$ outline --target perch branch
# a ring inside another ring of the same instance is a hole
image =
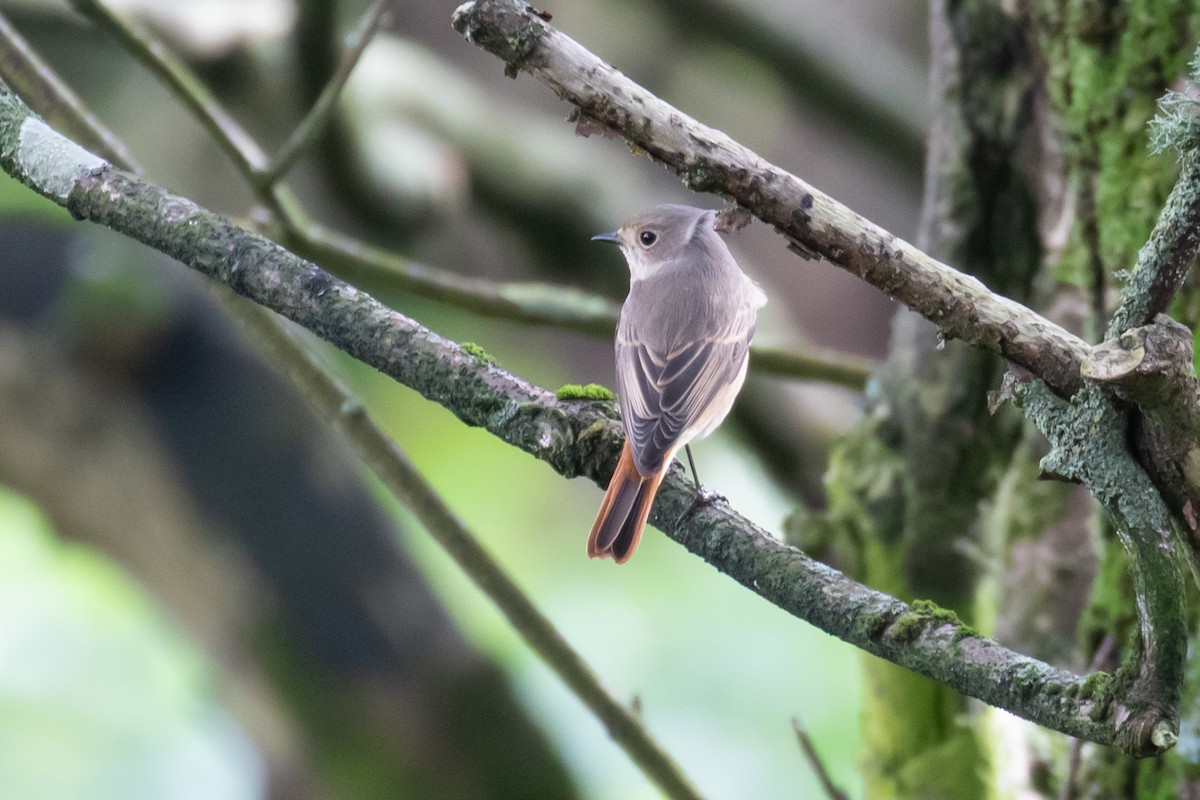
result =
[[[230,297],[227,305],[267,356],[267,360],[286,374],[318,413],[339,430],[354,447],[358,455],[387,488],[419,520],[432,537],[508,619],[513,628],[605,726],[612,737],[667,797],[696,800],[701,796],[673,760],[650,735],[636,714],[612,697],[586,663],[492,557],[461,520],[424,479],[405,453],[378,427],[348,388],[323,368],[300,337],[265,310]]]
[[[451,411],[467,424],[478,426],[541,459],[567,478],[582,475],[602,485],[612,473],[622,439],[610,404],[559,398],[500,368],[484,356],[467,351],[264,238],[163,189],[114,168],[53,131],[5,87],[0,87],[0,168],[79,218],[101,224],[150,246],[288,318]],[[962,625],[951,613],[926,604],[909,605],[856,582],[775,539],[722,502],[714,502],[677,523],[694,498],[694,489],[678,464],[673,465],[652,512],[650,521],[678,542],[768,601],[857,647],[1047,727],[1103,744],[1130,743],[1121,698],[1097,690],[1097,682],[1014,652]]]
[[[771,164],[721,132],[703,125],[645,90],[538,16],[531,7],[517,0],[480,0],[458,7],[452,25],[471,42],[500,57],[510,75],[526,70],[575,106],[583,119],[615,132],[677,174],[689,188],[728,196],[782,233],[802,256],[821,256],[856,275],[936,323],[945,338],[955,338],[999,354],[1043,378],[1057,392],[1069,396],[1080,387],[1079,364],[1088,351],[1088,344],[1017,302],[989,291],[981,282],[942,263],[867,220],[795,176]]]

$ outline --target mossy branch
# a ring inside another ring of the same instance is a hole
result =
[[[1164,315],[1200,252],[1200,103],[1186,94],[1171,91],[1160,102],[1160,114],[1151,124],[1151,141],[1155,151],[1174,150],[1179,156],[1181,170],[1146,244],[1140,249],[1121,303],[1107,327],[1109,340],[1098,346],[1083,368],[1086,375],[1114,389],[1120,397],[1134,405],[1133,443],[1139,460],[1163,494],[1187,535],[1193,563],[1200,562],[1200,451],[1200,386],[1193,367],[1193,333]],[[1191,63],[1193,86],[1200,85],[1200,49]]]
[[[1084,484],[1104,507],[1125,549],[1130,553],[1139,620],[1138,644],[1118,673],[1114,702],[1119,704],[1119,746],[1135,755],[1154,755],[1173,746],[1179,734],[1179,708],[1187,649],[1188,627],[1183,574],[1170,513],[1152,480],[1126,450],[1127,414],[1117,409],[1099,386],[1090,382],[1070,402],[1053,395],[1042,382],[1018,383],[1011,376],[1007,379],[1020,406],[1051,443],[1051,452],[1042,459],[1042,469],[1051,476]]]
[[[1117,396],[1134,406],[1140,419],[1134,427],[1133,440],[1138,459],[1154,481],[1185,531],[1193,562],[1200,560],[1200,441],[1200,384],[1195,373],[1193,353],[1193,333],[1186,327],[1160,313],[1151,324],[1126,330],[1118,337],[1098,345],[1083,366],[1084,377],[1111,388]]]
[[[296,322],[352,355],[447,408],[467,424],[479,426],[546,462],[565,477],[583,475],[602,485],[615,465],[622,438],[610,404],[578,399],[561,399],[440,336],[258,234],[252,233],[180,196],[117,169],[53,131],[5,87],[0,87],[0,168],[81,219],[102,224],[165,253],[244,296]],[[676,463],[665,482],[650,520],[668,535],[768,601],[859,648],[1048,727],[1102,744],[1121,743],[1123,701],[1114,683],[1085,678],[1012,651],[958,623],[952,615],[933,606],[912,606],[862,585],[777,540],[720,501],[703,508],[677,523],[695,496],[690,482]]]

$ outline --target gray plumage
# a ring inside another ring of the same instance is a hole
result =
[[[680,205],[663,205],[651,209],[626,222],[618,231],[593,238],[620,244],[631,272],[630,292],[621,310],[616,341],[616,368],[619,403],[630,454],[623,454],[589,540],[589,555],[610,555],[620,562],[628,558],[635,548],[658,485],[673,455],[689,442],[707,435],[725,418],[744,380],[757,312],[766,302],[765,295],[740,269],[714,227],[716,212]]]
[[[621,228],[622,246],[631,267],[631,288],[621,313],[616,342],[617,386],[622,417],[639,472],[644,476],[660,471],[665,459],[687,443],[710,433],[726,416],[743,381],[758,308],[765,304],[765,296],[737,265],[721,237],[714,230],[715,212],[681,205],[663,205],[644,212]],[[654,234],[656,240],[648,247],[639,240],[646,231]]]

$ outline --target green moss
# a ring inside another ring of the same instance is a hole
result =
[[[601,420],[597,420],[580,432],[577,438],[582,442],[594,436],[605,434],[610,430],[610,426]]]
[[[935,621],[952,624],[958,626],[962,625],[961,621],[956,613],[952,610],[943,608],[930,600],[924,599],[918,599],[913,602],[911,607],[914,611],[923,615]]]
[[[874,638],[883,634],[891,624],[893,620],[892,615],[882,612],[866,615],[861,622],[862,626],[869,637]]]
[[[590,383],[585,385],[573,384],[567,384],[560,387],[556,392],[557,398],[561,400],[574,400],[611,401],[616,399],[615,394],[609,389],[599,384]]]
[[[463,342],[460,346],[462,350],[473,357],[476,361],[482,365],[492,366],[497,364],[496,360],[481,346],[473,342]]]
[[[1094,672],[1088,676],[1078,689],[1078,698],[1092,700],[1107,696],[1113,684],[1114,676],[1104,672]]]
[[[964,638],[979,635],[977,631],[962,622],[954,611],[944,608],[929,600],[919,599],[911,603],[910,610],[896,618],[889,627],[890,636],[901,642],[910,642],[927,629],[944,625],[951,625],[957,627],[956,638]]]
[[[1137,251],[1146,238],[1178,170],[1173,158],[1151,155],[1146,127],[1157,111],[1156,101],[1184,70],[1192,52],[1198,17],[1196,3],[1173,0],[1134,0],[1121,4],[1092,0],[1039,0],[1033,12],[1039,39],[1047,58],[1049,95],[1065,134],[1070,178],[1080,198],[1079,208],[1083,223],[1075,226],[1059,270],[1059,277],[1081,286],[1090,286],[1092,265],[1097,263],[1108,277],[1132,266]]]
[[[916,638],[926,626],[928,619],[921,614],[911,611],[900,615],[890,627],[891,636],[901,642],[910,642]]]

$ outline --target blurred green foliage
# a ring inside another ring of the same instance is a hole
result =
[[[168,800],[250,800],[261,796],[259,760],[250,742],[215,697],[207,660],[126,576],[95,552],[60,540],[40,512],[25,499],[0,487],[0,797],[36,800],[124,800],[140,797]]]

